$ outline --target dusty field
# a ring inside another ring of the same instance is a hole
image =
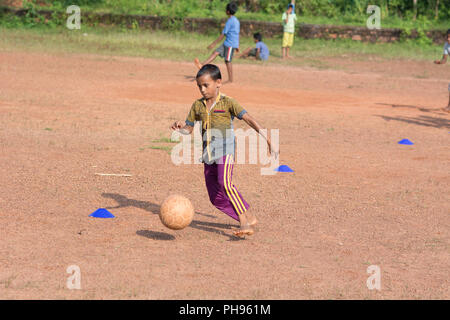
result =
[[[449,68],[423,62],[335,61],[343,67],[339,70],[242,65],[235,66],[236,84],[224,86],[223,92],[238,99],[254,117],[267,127],[280,129],[281,163],[289,165],[296,172],[261,177],[259,165],[239,165],[235,167],[234,182],[260,219],[258,233],[244,241],[232,237],[230,228],[236,224],[209,203],[200,165],[174,166],[167,151],[150,148],[153,140],[170,134],[168,127],[174,119],[184,119],[191,103],[200,95],[192,79],[195,70],[192,64],[134,58],[11,52],[0,52],[0,226],[0,299],[420,299],[449,299],[450,243],[449,159],[450,116],[439,111],[448,101]],[[163,228],[157,215],[160,203],[171,193],[182,193],[192,200],[197,213],[192,226],[177,232]],[[369,290],[366,285],[370,264],[381,268],[381,291]],[[81,268],[81,290],[68,290],[66,284],[70,264]],[[116,214],[116,219],[95,219],[87,216],[101,206]],[[128,173],[133,177],[105,177],[94,175],[98,173]],[[397,145],[402,138],[413,140],[414,146]],[[244,123],[236,120],[234,125],[244,128]]]

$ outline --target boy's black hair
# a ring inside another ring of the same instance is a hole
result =
[[[221,73],[219,68],[216,65],[212,64],[206,64],[199,70],[196,76],[196,80],[206,74],[209,74],[212,79],[215,80],[222,79]]]
[[[450,29],[448,29],[446,34],[448,35],[446,36],[450,35]]]
[[[238,8],[238,6],[235,2],[231,2],[229,3],[228,3],[226,7],[226,11],[230,13],[232,15],[233,15],[237,12]]]
[[[288,6],[288,10],[290,8],[294,8],[294,5],[293,4],[289,4]]]
[[[258,42],[262,41],[262,35],[258,32],[259,33],[254,33],[253,36],[254,39],[260,41]]]

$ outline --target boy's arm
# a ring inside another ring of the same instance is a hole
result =
[[[271,142],[270,138],[263,134],[263,132],[261,132],[262,128],[261,127],[255,119],[246,112],[242,117],[242,118],[245,122],[262,136],[266,139],[269,148],[269,152],[275,156],[275,158],[277,158],[279,153],[279,150],[274,150],[271,144]]]
[[[173,130],[179,131],[180,133],[185,134],[191,134],[193,130],[194,127],[187,124],[186,123],[185,121],[175,121],[170,128]]]
[[[447,60],[448,55],[444,54],[441,60],[437,60],[433,62],[436,64],[444,64],[448,61]]]
[[[282,22],[283,24],[287,24],[288,23],[288,19],[289,15],[287,10],[286,12],[283,13],[282,18]]]
[[[218,38],[207,47],[208,49],[212,49],[218,42],[222,41],[225,36],[224,34],[221,34]]]
[[[197,113],[196,105],[197,101],[192,104],[192,105],[185,121],[177,121],[172,124],[170,128],[179,132],[186,135],[192,133],[195,123],[196,120],[198,120]]]

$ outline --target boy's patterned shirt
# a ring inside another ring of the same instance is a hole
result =
[[[243,116],[247,111],[234,99],[223,94],[219,93],[214,104],[209,111],[206,106],[206,101],[204,98],[196,100],[193,104],[189,112],[186,120],[186,124],[193,127],[196,121],[201,121],[203,142],[203,152],[202,161],[210,164],[221,158],[227,154],[234,154],[235,150],[235,138],[232,121],[236,117],[241,120]]]

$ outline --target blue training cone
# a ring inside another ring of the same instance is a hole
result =
[[[294,170],[292,170],[289,166],[285,165],[283,165],[279,166],[279,167],[275,169],[275,171],[282,172],[294,172]]]
[[[115,217],[112,213],[107,210],[103,208],[99,208],[101,209],[98,209],[89,215],[90,217],[101,218],[113,218]]]
[[[408,145],[412,145],[415,144],[408,139],[404,139],[400,141],[399,140],[398,144]]]

